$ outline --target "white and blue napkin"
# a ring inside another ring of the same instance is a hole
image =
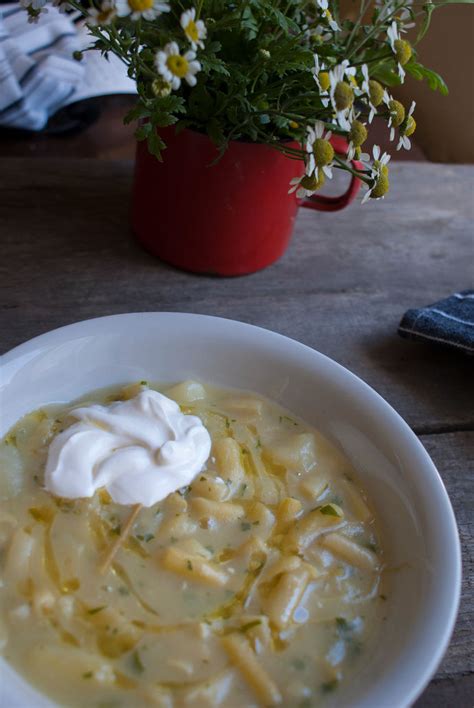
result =
[[[465,290],[454,294],[444,299],[422,308],[408,310],[403,317],[399,326],[398,331],[401,336],[406,338],[426,341],[451,347],[466,354],[474,355],[474,290]]]
[[[53,7],[49,7],[47,13],[41,15],[37,23],[29,23],[26,11],[17,3],[0,5],[0,126],[37,131],[42,129],[50,118],[74,93],[84,74],[84,67],[73,58],[73,52],[81,49],[79,38],[73,22],[66,16]]]
[[[73,54],[77,51],[84,51],[91,43],[91,38],[79,13],[64,14],[49,4],[47,13],[41,13],[36,23],[29,23],[26,11],[17,3],[4,3],[0,2],[0,126],[40,132],[45,127],[50,117],[63,107],[81,100],[109,94],[136,94],[136,85],[127,75],[125,65],[113,54],[107,59],[97,51],[85,52],[83,61],[75,61]]]

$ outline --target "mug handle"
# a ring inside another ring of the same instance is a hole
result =
[[[359,190],[362,183],[358,177],[351,175],[351,180],[348,188],[346,192],[339,196],[333,197],[322,195],[313,195],[303,200],[300,205],[304,207],[316,210],[329,212],[341,210],[350,204],[355,198]],[[341,136],[332,136],[330,141],[336,153],[342,156],[347,156],[348,144]],[[355,160],[350,160],[354,169],[363,170],[363,164]]]

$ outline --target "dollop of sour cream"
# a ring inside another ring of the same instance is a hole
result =
[[[116,503],[129,505],[138,504],[148,507],[163,499],[171,493],[189,484],[203,468],[210,454],[211,444],[210,435],[198,417],[183,414],[176,402],[153,390],[144,390],[132,399],[113,403],[108,406],[93,404],[72,410],[70,415],[79,420],[52,439],[49,449],[45,472],[45,488],[54,495],[68,499],[90,497],[100,488],[105,488]]]

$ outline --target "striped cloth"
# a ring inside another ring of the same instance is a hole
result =
[[[474,355],[474,290],[468,290],[457,292],[447,298],[420,309],[411,309],[406,312],[402,319],[398,329],[399,334],[403,337],[411,339],[423,340],[451,347],[470,355]]]
[[[75,26],[71,20],[52,6],[48,6],[48,12],[41,15],[37,23],[29,23],[26,11],[16,3],[0,4],[0,126],[38,131],[45,127],[48,120],[74,93],[84,74],[84,67],[72,57],[74,51],[81,49],[80,43]]]

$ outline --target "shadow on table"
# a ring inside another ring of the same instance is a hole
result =
[[[473,369],[474,359],[453,349],[439,345],[403,339],[394,332],[374,344],[373,340],[367,350],[367,354],[385,373],[388,381],[402,387],[409,402],[412,406],[433,412],[433,418],[443,418],[445,422],[439,426],[428,423],[415,425],[414,430],[418,435],[455,430],[470,430],[474,428],[473,383]],[[392,388],[388,383],[387,390]]]

